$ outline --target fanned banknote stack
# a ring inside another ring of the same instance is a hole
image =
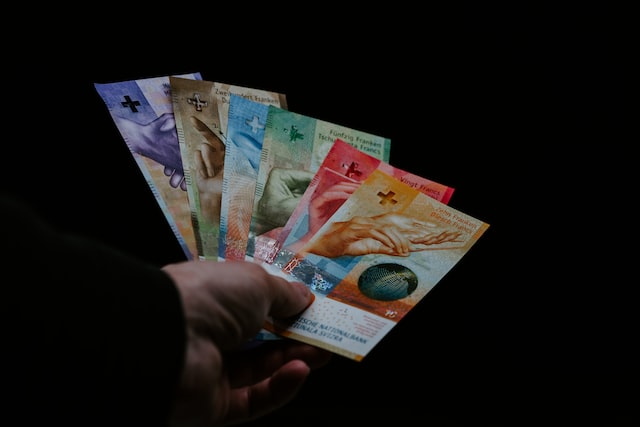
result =
[[[188,259],[220,261],[243,260],[259,263],[268,271],[291,280],[302,281],[314,292],[315,300],[302,314],[286,322],[270,318],[257,340],[287,337],[315,345],[359,361],[441,280],[486,231],[490,225],[448,206],[455,189],[389,165],[391,139],[289,111],[285,94],[205,80],[198,73],[94,84]]]

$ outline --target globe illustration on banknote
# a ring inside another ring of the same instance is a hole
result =
[[[417,289],[418,279],[415,273],[411,270],[403,265],[392,263],[383,263],[368,267],[360,276],[358,280],[358,289],[365,295],[370,298],[383,301],[390,301],[400,299],[408,296]]]

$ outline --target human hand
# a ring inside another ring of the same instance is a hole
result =
[[[329,187],[325,190],[321,192],[312,199],[309,204],[309,215],[308,234],[312,235],[316,233],[322,225],[324,225],[333,214],[360,185],[359,183],[348,181],[344,181],[335,184]]]
[[[204,220],[213,224],[219,223],[224,168],[225,146],[221,139],[204,123],[195,117],[191,117],[190,122],[201,134],[207,142],[200,145],[200,149],[194,151],[194,164],[196,171],[196,183],[200,199],[201,210],[201,214]]]
[[[185,363],[171,420],[171,426],[224,426],[252,420],[278,409],[293,399],[312,370],[325,365],[332,358],[329,352],[303,343],[286,339],[264,342],[256,347],[242,349],[245,344],[259,332],[267,317],[287,318],[302,312],[309,304],[313,296],[305,285],[272,275],[256,263],[237,261],[218,262],[208,261],[187,261],[166,266],[162,269],[172,278],[181,295],[187,324],[187,345]]]
[[[290,169],[274,167],[271,170],[267,179],[262,196],[258,204],[258,209],[262,218],[273,228],[284,226],[291,215],[312,179],[314,174],[310,171],[297,169]],[[262,230],[261,233],[266,232],[270,230]]]
[[[344,202],[360,185],[360,183],[344,181],[332,185],[314,195],[309,203],[308,210],[308,219],[307,230],[304,235],[287,245],[286,250],[292,252],[296,252],[306,244],[329,219]]]
[[[397,227],[376,223],[375,217],[369,217],[355,216],[349,220],[331,223],[322,235],[312,240],[303,247],[300,251],[332,258],[346,255],[356,256],[376,253],[399,256],[409,256],[411,241]]]
[[[405,215],[392,212],[370,217],[355,216],[348,221],[332,223],[322,236],[302,249],[302,251],[328,257],[335,257],[345,255],[355,256],[375,253],[399,256],[407,256],[412,252],[425,250],[434,245],[449,242],[457,242],[462,233],[447,229],[433,222],[421,220]]]
[[[186,184],[184,180],[184,172],[174,114],[170,113],[164,113],[149,123],[143,124],[121,117],[113,117],[116,124],[126,138],[127,144],[132,151],[155,161],[164,166],[164,174],[169,177],[170,185],[174,188],[179,187],[186,192]]]
[[[426,249],[430,246],[447,242],[461,242],[458,239],[462,233],[447,228],[430,221],[420,220],[409,216],[391,212],[379,215],[372,218],[373,221],[380,226],[389,226],[394,227],[411,241],[410,251],[418,251]]]
[[[178,170],[165,166],[164,171],[165,176],[169,177],[169,183],[171,187],[176,188],[180,187],[183,191],[187,190],[186,182],[184,179],[184,173],[183,169]]]
[[[463,242],[458,238],[463,234],[460,232],[454,231],[437,227],[433,229],[410,237],[411,243],[411,251],[417,251],[429,249],[430,246],[450,242]]]

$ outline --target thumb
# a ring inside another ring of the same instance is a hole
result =
[[[295,281],[288,281],[282,278],[273,276],[277,279],[271,282],[275,284],[272,287],[272,303],[268,314],[274,318],[287,318],[300,313],[306,309],[314,300],[315,296],[305,284]]]

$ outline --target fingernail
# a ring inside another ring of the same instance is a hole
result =
[[[315,300],[315,294],[313,292],[309,291],[309,301],[306,307],[304,308],[307,309]]]
[[[313,292],[302,282],[294,282],[297,283],[301,292],[308,298],[308,302],[306,306],[305,305],[305,309],[309,307],[314,301],[315,300],[315,296]]]

